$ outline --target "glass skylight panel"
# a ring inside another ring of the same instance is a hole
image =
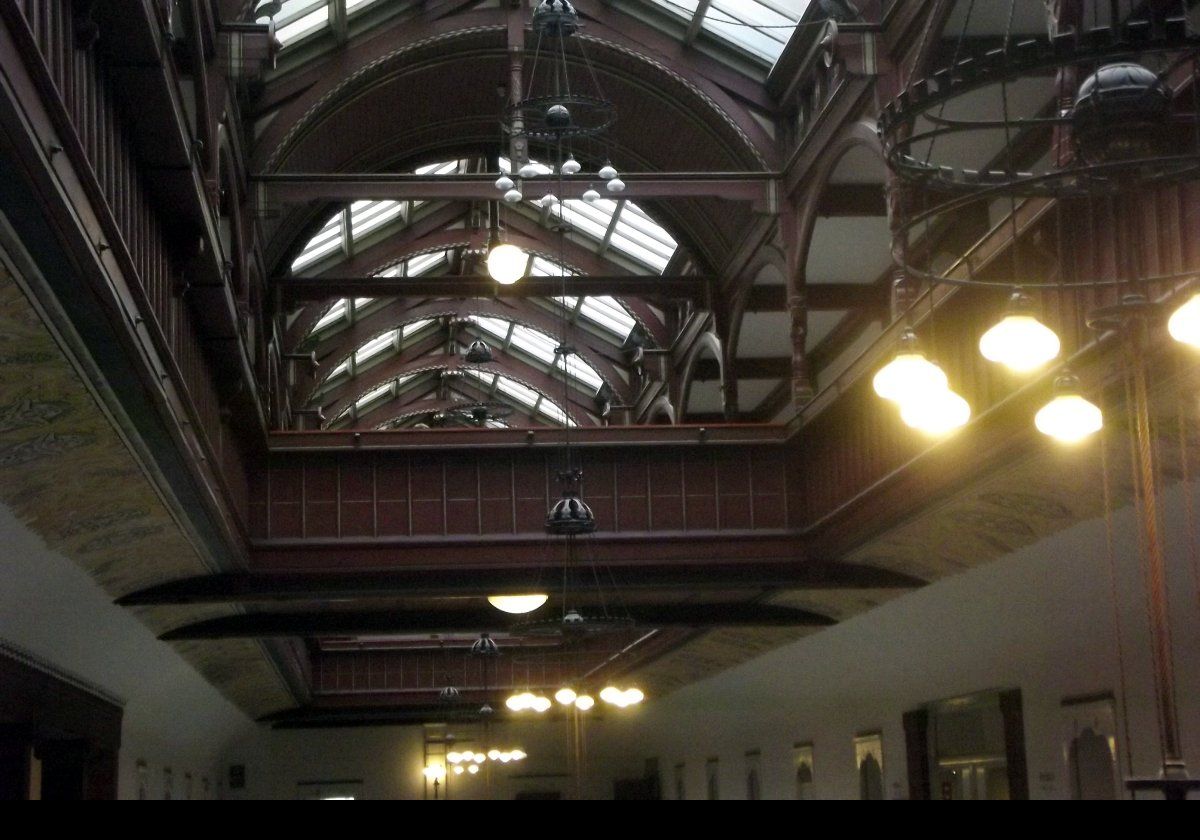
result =
[[[378,0],[345,0],[347,13],[352,13],[375,3]]]
[[[355,402],[355,407],[360,410],[382,397],[390,394],[392,387],[392,382],[387,382],[370,391]]]
[[[312,332],[317,332],[334,323],[344,318],[347,313],[347,303],[346,299],[341,299],[334,304],[318,321],[314,327]]]
[[[359,201],[354,203],[351,208],[351,222],[352,236],[356,239],[398,217],[402,217],[405,209],[405,202],[387,200]]]
[[[342,248],[343,244],[341,212],[332,217],[308,243],[292,265],[293,271],[297,270],[313,263],[332,252]]]
[[[397,330],[390,330],[366,343],[356,351],[355,358],[355,362],[360,365],[369,360],[379,355],[394,345],[394,342],[397,334]]]
[[[523,405],[531,409],[537,402],[540,395],[535,391],[520,383],[505,377],[499,377],[497,384],[497,390]]]
[[[303,38],[322,29],[328,25],[330,12],[327,0],[284,0],[280,10],[274,17],[276,28],[276,38],[285,48]],[[269,18],[260,18],[259,22],[265,23]]]
[[[436,320],[431,318],[429,319],[424,319],[412,322],[403,326],[402,331],[402,338],[407,338],[418,332],[433,323]]]
[[[584,317],[611,331],[618,336],[623,343],[636,324],[635,320],[618,301],[610,296],[595,296],[585,298],[579,313]]]
[[[430,272],[442,264],[447,260],[447,252],[443,251],[415,256],[407,261],[407,276],[413,277],[417,276],[421,276]]]
[[[573,354],[566,362],[565,368],[568,376],[585,385],[594,394],[603,384],[603,380],[596,371]],[[561,371],[564,367],[561,356],[555,364]]]
[[[477,316],[470,316],[470,320],[474,322],[491,335],[502,340],[507,340],[509,331],[512,326],[511,322],[496,318],[476,315]]]
[[[712,0],[700,22],[703,30],[732,45],[773,65],[779,57],[811,0]],[[695,16],[698,6],[697,0],[653,0],[657,5],[690,22]]]
[[[511,342],[513,346],[548,365],[553,364],[556,356],[555,352],[558,342],[543,333],[517,324],[513,331]]]

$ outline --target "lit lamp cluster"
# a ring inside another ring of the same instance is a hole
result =
[[[899,404],[904,423],[931,436],[946,435],[966,424],[971,416],[971,406],[950,389],[946,373],[921,352],[914,332],[905,331],[895,358],[875,375],[874,387],[879,396]],[[984,358],[1002,365],[1015,374],[1022,375],[1037,371],[1059,356],[1062,344],[1054,331],[1040,322],[1034,313],[1031,299],[1018,290],[1012,295],[1005,316],[981,337],[979,347]],[[1080,442],[1101,429],[1104,421],[1100,409],[1081,395],[1079,379],[1067,372],[1056,379],[1053,398],[1036,414],[1035,425],[1039,431],[1064,443]],[[1200,299],[1198,295],[1191,319],[1195,326],[1196,344],[1200,347]]]
[[[527,692],[511,695],[506,702],[506,706],[513,712],[533,711],[539,714],[546,713],[553,705],[547,697]],[[599,693],[600,699],[604,702],[619,708],[624,708],[641,703],[645,698],[644,692],[635,687],[622,690],[614,686],[608,686]],[[555,693],[554,698],[561,706],[574,708],[583,712],[591,710],[595,705],[596,699],[588,694],[579,694],[571,687],[563,687]]]
[[[519,749],[504,751],[492,748],[487,754],[469,751],[461,752],[452,751],[447,754],[446,759],[451,766],[451,771],[456,775],[470,774],[475,775],[480,771],[480,767],[487,761],[492,761],[506,764],[523,760],[527,757],[526,753]]]

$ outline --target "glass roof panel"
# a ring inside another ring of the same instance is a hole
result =
[[[799,21],[810,4],[810,0],[712,0],[701,22],[701,29],[731,45],[772,65],[777,61]],[[657,5],[690,22],[697,12],[698,0],[651,0]]]
[[[276,38],[285,48],[314,33],[323,29],[328,25],[330,12],[327,0],[283,0],[280,11],[274,16],[276,27]],[[268,19],[264,17],[258,20],[265,23]]]

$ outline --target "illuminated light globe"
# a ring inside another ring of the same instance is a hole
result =
[[[503,198],[506,203],[513,204],[517,204],[523,199],[523,195],[520,191],[514,187],[505,192]]]
[[[548,599],[548,594],[537,593],[535,594],[511,595],[496,595],[488,596],[488,602],[497,609],[505,613],[517,615],[525,614],[535,611],[546,603]]]
[[[505,243],[497,245],[490,250],[487,260],[488,274],[497,282],[503,285],[510,285],[515,283],[524,276],[528,260],[527,255],[519,247]]]
[[[1175,340],[1193,347],[1200,349],[1200,293],[1197,293],[1177,309],[1171,316],[1168,322],[1168,331]]]
[[[569,156],[567,160],[562,164],[561,169],[562,174],[570,176],[579,173],[582,168],[581,164],[572,156]]]
[[[476,764],[472,764],[467,767],[467,772],[473,775],[477,774],[479,771],[479,766]]]
[[[484,763],[487,759],[486,755],[482,753],[476,753],[471,757],[471,761],[476,765]]]
[[[507,699],[505,704],[511,711],[518,712],[526,710],[531,707],[532,695],[527,693],[519,693],[511,696]],[[489,758],[493,757],[489,754]]]
[[[622,693],[620,689],[610,685],[604,688],[600,693],[600,699],[611,704],[616,704],[618,700],[622,700]]]
[[[636,705],[642,702],[645,698],[644,692],[635,687],[628,689],[623,693],[625,701],[627,705]]]
[[[507,752],[501,752],[498,757],[498,759],[501,763],[505,764],[509,763],[512,759],[511,753]]]
[[[505,193],[513,189],[515,185],[511,178],[507,175],[501,175],[495,183],[495,186],[498,191]]]
[[[1103,428],[1103,414],[1099,408],[1079,394],[1079,382],[1075,377],[1068,374],[1058,378],[1055,383],[1055,397],[1036,414],[1035,425],[1040,432],[1064,444],[1074,444],[1082,441]]]
[[[577,694],[572,688],[561,688],[555,695],[555,700],[562,705],[571,705],[577,700]]]
[[[540,174],[538,168],[531,162],[527,162],[518,169],[518,175],[523,179],[529,179],[537,177]]]
[[[455,752],[449,752],[446,757],[448,762],[453,765],[460,764],[464,759],[463,753]]]
[[[941,392],[928,395],[921,399],[905,402],[901,408],[901,418],[908,426],[930,436],[944,436],[962,427],[971,419],[971,408],[967,401],[957,394],[947,389]]]
[[[453,766],[452,770],[455,775],[460,775],[465,772],[465,768],[461,765],[456,765]]]
[[[602,180],[609,181],[618,177],[618,172],[610,163],[606,163],[599,171],[597,174]]]
[[[590,186],[582,195],[582,200],[586,203],[593,204],[601,199],[600,193]]]
[[[498,760],[500,755],[500,751],[496,749],[491,749],[487,754],[487,759],[494,761]]]
[[[527,754],[523,751],[519,749],[511,751],[511,756],[514,761],[520,761],[526,758]]]
[[[611,192],[617,193],[625,191],[626,186],[625,182],[618,177],[615,177],[607,182],[607,189]]]
[[[575,699],[575,707],[580,711],[588,711],[595,706],[595,699],[588,695],[581,695]]]
[[[939,366],[928,360],[918,347],[915,334],[908,330],[901,338],[899,351],[890,363],[877,372],[873,380],[874,391],[882,398],[902,404],[926,399],[949,390],[948,377]]]
[[[1058,356],[1062,346],[1057,335],[1034,316],[1030,299],[1019,291],[1010,298],[1009,309],[1004,318],[981,337],[979,345],[982,355],[989,360],[1003,365],[1015,373],[1028,373],[1041,367]]]
[[[558,201],[557,197],[552,194],[547,194],[540,199],[539,205],[544,209],[551,209]]]
[[[532,702],[530,706],[536,713],[541,714],[546,712],[551,708],[552,704],[549,698],[542,696],[537,696]]]

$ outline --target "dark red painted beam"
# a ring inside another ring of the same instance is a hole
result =
[[[116,602],[123,606],[133,606],[363,599],[401,597],[442,598],[524,593],[537,583],[538,577],[550,564],[532,568],[413,568],[386,572],[290,573],[253,573],[223,574],[178,580],[128,594]],[[871,566],[806,562],[744,562],[725,564],[645,564],[611,569],[613,587],[622,592],[667,590],[708,591],[747,589],[829,590],[834,589],[904,589],[922,586],[924,581]]]
[[[888,305],[890,289],[875,282],[875,278],[871,278],[871,282],[859,284],[845,283],[809,283],[804,286],[805,306],[810,311],[838,311],[864,308],[881,310]],[[749,312],[768,311],[787,311],[787,286],[774,286],[756,286],[750,291],[745,310]]]
[[[527,277],[512,285],[500,285],[484,274],[427,276],[410,278],[369,276],[305,276],[280,279],[277,283],[287,303],[293,304],[305,301],[326,300],[332,297],[383,297],[402,295],[411,298],[431,297],[444,298],[507,298],[552,297],[563,293],[564,281],[558,277]],[[637,297],[703,300],[707,297],[707,278],[693,275],[594,275],[590,276],[569,276],[565,282],[568,295],[610,295],[618,297]]]
[[[457,632],[522,632],[522,621],[489,607],[469,607],[413,610],[266,612],[232,615],[189,624],[164,633],[159,638],[168,641],[226,639],[261,639],[281,637],[319,638],[325,636],[393,634],[427,634]],[[682,627],[697,629],[712,629],[732,627],[826,627],[836,623],[834,619],[806,610],[761,603],[663,604],[634,604],[617,614],[632,620],[635,626],[649,628]],[[552,626],[561,626],[551,615],[546,618]]]

